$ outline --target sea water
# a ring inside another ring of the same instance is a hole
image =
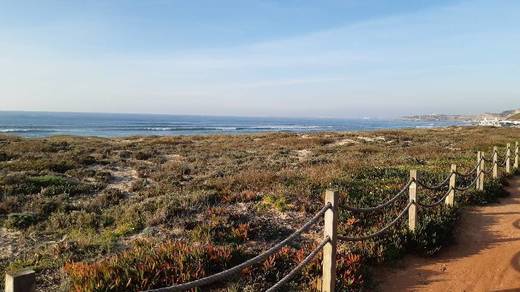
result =
[[[398,119],[340,119],[245,117],[201,116],[169,115],[135,114],[79,113],[35,112],[0,112],[0,133],[12,134],[29,137],[41,137],[55,135],[69,135],[115,137],[141,135],[194,135],[233,134],[267,132],[302,132],[345,131],[353,131],[387,129],[444,127],[464,124],[457,121],[417,121]]]

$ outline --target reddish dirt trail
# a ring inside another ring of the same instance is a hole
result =
[[[423,258],[410,255],[398,263],[399,267],[388,267],[378,271],[376,277],[381,280],[379,286],[381,291],[491,291],[520,291],[520,177],[511,181],[511,186],[507,189],[512,193],[510,197],[502,199],[500,203],[481,207],[473,207],[464,210],[456,231],[456,242],[442,251],[438,256],[431,258]]]

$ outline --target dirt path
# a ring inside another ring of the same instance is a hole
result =
[[[398,268],[385,268],[377,273],[377,278],[381,279],[379,286],[382,291],[520,291],[520,178],[516,178],[511,182],[512,186],[509,189],[511,196],[501,200],[501,203],[482,207],[475,207],[463,211],[462,219],[456,232],[456,243],[447,248],[434,258],[422,258],[414,256],[410,256],[401,261]]]

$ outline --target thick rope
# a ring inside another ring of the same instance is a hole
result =
[[[360,208],[347,206],[343,206],[342,209],[344,209],[348,211],[358,213],[376,211],[380,210],[394,202],[407,191],[412,182],[412,180],[410,180],[394,197],[387,201],[379,205],[372,207],[364,208]]]
[[[285,245],[301,234],[306,231],[318,221],[328,209],[333,208],[330,203],[325,206],[301,227],[285,239],[266,251],[236,266],[229,269],[210,276],[206,277],[186,283],[157,289],[147,290],[148,292],[171,291],[183,291],[202,286],[208,285],[233,275],[250,266],[261,262],[280,250]]]
[[[482,159],[486,162],[492,163],[494,161],[491,159],[486,159],[484,155],[483,154]]]
[[[267,290],[265,291],[267,292],[271,292],[275,291],[279,289],[293,278],[296,274],[302,270],[304,266],[308,264],[309,262],[315,258],[318,253],[322,250],[325,245],[326,244],[330,242],[330,238],[328,236],[299,264],[292,270],[283,278],[273,286]]]
[[[455,187],[454,189],[458,191],[465,191],[469,189],[478,181],[479,177],[479,175],[476,175],[475,179],[467,186],[465,187]]]
[[[427,189],[432,190],[438,190],[442,188],[449,183],[450,178],[456,173],[452,172],[448,177],[438,184],[436,185],[429,185],[426,183],[420,180],[416,179],[417,184]]]
[[[451,187],[439,200],[431,204],[427,204],[421,203],[418,201],[416,202],[417,204],[418,205],[425,208],[431,208],[439,205],[443,203],[446,198],[450,193],[453,189]]]
[[[395,219],[387,225],[380,230],[370,234],[358,237],[349,237],[351,236],[338,235],[337,239],[344,241],[361,241],[373,238],[378,236],[382,234],[397,223],[404,215],[408,210],[415,202],[409,202],[407,205]]]
[[[491,175],[493,171],[492,169],[487,169],[489,170],[483,170],[481,171],[485,174]]]
[[[475,171],[477,171],[478,167],[480,166],[480,162],[478,162],[474,168],[468,172],[464,173],[458,172],[454,172],[458,175],[457,176],[465,177],[469,177],[472,176]]]

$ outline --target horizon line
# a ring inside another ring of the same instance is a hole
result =
[[[397,120],[408,116],[421,115],[452,115],[450,114],[431,113],[429,114],[413,114],[390,117],[375,117],[371,116],[355,117],[338,117],[316,116],[288,116],[274,115],[270,116],[266,115],[229,115],[190,113],[186,114],[172,113],[160,113],[138,112],[100,112],[78,111],[64,111],[42,110],[0,110],[0,113],[45,113],[68,114],[116,115],[148,115],[157,116],[202,117],[232,118],[270,118],[293,119],[312,119],[335,120],[355,120],[362,119],[385,120]]]

